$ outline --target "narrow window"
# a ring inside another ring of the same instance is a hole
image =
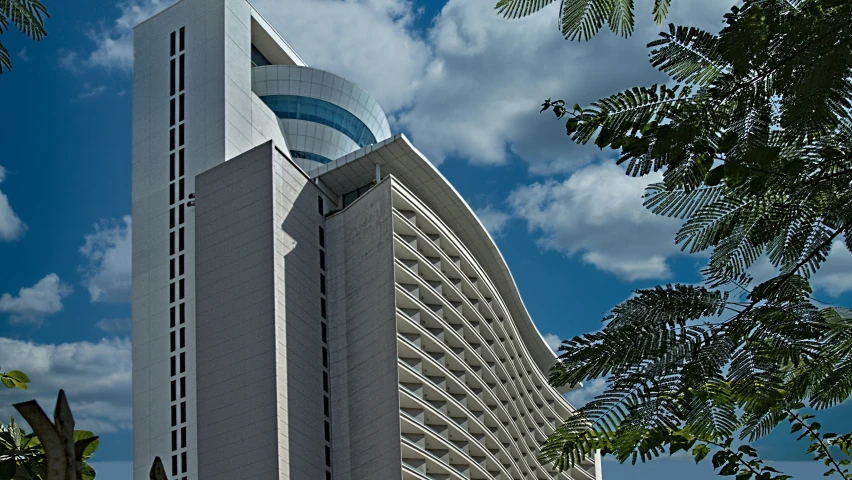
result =
[[[327,309],[326,300],[323,298],[321,298],[321,315],[323,319],[327,318]]]
[[[185,336],[186,338],[185,332],[185,328],[181,328],[180,331],[180,348],[185,348]]]
[[[178,214],[179,212],[178,218],[179,224],[183,224],[185,223],[184,210],[184,204],[180,203],[178,207]]]
[[[186,438],[186,427],[182,427],[181,430],[181,446],[182,448],[186,448],[187,443]]]
[[[179,200],[183,200],[185,196],[185,181],[182,177],[179,181],[179,191],[178,198]]]
[[[177,456],[175,455],[173,456],[172,457],[172,475],[178,475],[178,469],[177,460]]]
[[[325,246],[324,237],[324,228],[320,226],[319,229],[319,244],[322,248],[323,247]]]
[[[170,151],[175,149],[176,147],[176,130],[173,128],[171,128],[170,131],[169,146],[170,144]]]
[[[185,150],[181,149],[178,151],[179,161],[179,176],[184,176],[184,151]]]
[[[176,169],[175,154],[171,152],[170,157],[170,181],[174,181],[175,179]]]
[[[325,254],[323,250],[320,250],[320,268],[323,270],[325,270]]]
[[[327,420],[325,421],[324,422],[324,427],[325,439],[326,441],[330,441],[330,424]]]
[[[173,231],[171,232],[170,233],[170,255],[174,255],[175,253],[175,232]]]
[[[183,123],[179,125],[178,130],[178,144],[179,146],[183,146],[185,142],[185,123],[184,125]]]
[[[181,27],[179,30],[180,38],[180,51],[184,51],[185,47],[185,27]]]
[[[329,446],[325,446],[325,462],[327,467],[330,467],[331,465],[330,452],[330,448]]]
[[[324,415],[329,418],[330,412],[329,400],[328,396],[324,396]]]
[[[180,388],[181,398],[185,398],[186,394],[186,377],[181,377],[180,380]]]
[[[330,471],[326,471],[326,480],[332,480],[331,472]]]
[[[327,343],[327,326],[325,322],[322,322],[321,325],[322,342]]]
[[[171,434],[171,439],[172,451],[176,451],[178,447],[177,446],[177,431],[172,429]]]
[[[174,328],[175,327],[176,319],[176,310],[174,306],[173,305],[170,309],[170,328]]]
[[[186,402],[181,402],[180,407],[180,413],[181,423],[186,423]],[[182,388],[183,390],[183,385]]]
[[[177,393],[177,384],[175,380],[171,380],[171,401],[176,401]],[[175,406],[173,406],[174,410]]]
[[[183,91],[185,87],[185,57],[182,53],[179,58],[180,67],[179,70],[180,77],[179,78],[179,91]]]
[[[170,228],[174,228],[176,223],[175,213],[175,209],[171,207],[170,212]]]
[[[323,388],[326,393],[328,393],[329,387],[328,373],[327,372],[323,372]]]
[[[174,126],[176,122],[176,101],[173,97],[170,101],[170,126]]]
[[[179,300],[183,300],[185,296],[185,283],[184,279],[180,279],[179,282]]]
[[[180,324],[184,324],[185,322],[185,304],[181,303],[179,306],[179,320]]]
[[[170,47],[171,45],[170,52],[170,56],[174,56],[176,53],[176,32],[172,32],[170,37]]]
[[[176,62],[174,58],[170,62],[170,95],[175,95],[176,91]]]
[[[176,357],[172,356],[170,359],[171,375],[171,376],[175,376],[177,372]]]
[[[169,193],[170,205],[174,204],[176,200],[176,187],[175,183],[170,183]]]
[[[185,451],[181,453],[181,461],[182,465],[181,469],[181,473],[186,473],[187,471],[187,451],[186,453]]]
[[[171,352],[175,352],[176,348],[176,334],[173,330],[171,333],[170,331],[170,338]]]
[[[178,274],[183,276],[185,271],[184,266],[184,255],[180,255],[179,257],[178,266]]]
[[[170,260],[170,280],[174,280],[176,272],[176,263],[174,258],[173,258],[171,259]]]
[[[172,405],[171,408],[171,419],[172,425],[173,427],[177,425],[177,410],[176,405]]]
[[[183,93],[179,95],[179,99],[178,104],[179,104],[178,121],[184,121],[185,117],[185,96]]]
[[[185,352],[181,352],[183,353],[180,353],[180,373],[185,373],[186,369],[186,361]]]
[[[184,249],[184,229],[185,228],[181,227],[178,232],[179,247],[179,251],[183,251]]]
[[[328,366],[328,351],[326,347],[322,347],[322,359],[323,367],[327,368]]]
[[[174,303],[176,301],[175,294],[176,294],[175,289],[175,285],[176,284],[172,283],[170,285],[170,303]]]
[[[318,196],[318,213],[321,215],[325,214],[324,213],[324,201],[322,197],[320,196]]]
[[[320,286],[321,294],[326,294],[326,278],[324,274],[320,274]]]

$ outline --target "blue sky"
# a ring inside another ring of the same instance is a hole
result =
[[[627,40],[606,33],[584,44],[563,41],[557,31],[554,6],[523,21],[504,21],[492,13],[492,0],[407,1],[403,0],[259,0],[254,3],[308,63],[351,78],[373,94],[389,114],[394,132],[403,131],[437,165],[487,224],[513,272],[525,302],[540,331],[553,340],[600,329],[602,315],[636,289],[664,282],[697,282],[704,258],[681,255],[671,240],[677,224],[642,211],[639,196],[647,180],[626,179],[610,157],[593,148],[572,145],[551,115],[538,115],[538,106],[546,96],[583,104],[626,87],[662,79],[647,63],[644,46],[659,29],[650,22],[648,1],[638,1],[637,35]],[[12,31],[2,37],[13,58],[14,70],[0,76],[3,110],[0,121],[4,149],[0,153],[0,368],[21,368],[32,375],[34,386],[28,393],[1,392],[0,414],[10,415],[9,403],[36,396],[47,406],[58,387],[69,391],[80,424],[101,434],[99,479],[129,479],[131,457],[129,315],[131,57],[129,27],[167,5],[169,1],[134,0],[112,4],[91,0],[70,3],[50,2],[49,36],[37,44]],[[713,478],[709,465],[668,458],[638,467],[604,463],[606,478]],[[838,249],[814,281],[818,298],[841,305],[852,305],[852,255]],[[803,477],[822,472],[801,453],[805,448],[780,431],[758,444],[765,456]],[[714,28],[731,1],[686,2],[676,1],[670,20]],[[849,404],[821,414],[823,424],[837,431],[852,431]],[[593,382],[572,398],[580,403],[601,386]],[[765,261],[754,268],[759,276],[771,273]]]

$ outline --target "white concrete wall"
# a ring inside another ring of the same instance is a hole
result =
[[[194,220],[191,209],[186,210],[185,229],[186,338],[187,373],[188,447],[171,451],[169,309],[169,128],[170,33],[185,26],[185,179],[185,194],[195,192],[195,175],[270,139],[286,148],[275,117],[251,91],[250,53],[252,9],[245,0],[182,0],[134,28],[132,212],[134,218],[132,299],[134,479],[147,479],[153,457],[160,455],[171,475],[171,456],[187,454],[187,474],[175,478],[197,479],[195,405]]]
[[[318,231],[325,221],[318,209],[319,190],[269,142],[198,176],[197,198],[198,324],[198,377],[199,473],[203,479],[325,478],[321,338]]]
[[[345,210],[328,219],[330,331],[332,391],[332,443],[335,480],[386,479],[400,478],[399,408],[393,266],[390,182],[384,182],[360,198]]]

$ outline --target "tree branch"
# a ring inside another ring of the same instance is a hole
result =
[[[826,444],[818,433],[813,431],[809,425],[796,413],[789,409],[785,409],[784,412],[795,419],[795,421],[801,425],[805,431],[816,439],[819,443],[820,449],[826,456],[840,475],[845,478],[842,467],[838,463],[831,454]]]

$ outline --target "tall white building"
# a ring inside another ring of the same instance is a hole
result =
[[[547,370],[557,361],[531,321],[501,253],[467,204],[431,163],[402,135],[392,135],[384,112],[365,90],[337,75],[308,67],[246,0],[182,0],[134,28],[133,128],[133,399],[134,479],[146,479],[154,456],[161,456],[172,479],[503,479],[600,478],[595,458],[561,475],[537,462],[538,446],[572,408],[547,382]]]

